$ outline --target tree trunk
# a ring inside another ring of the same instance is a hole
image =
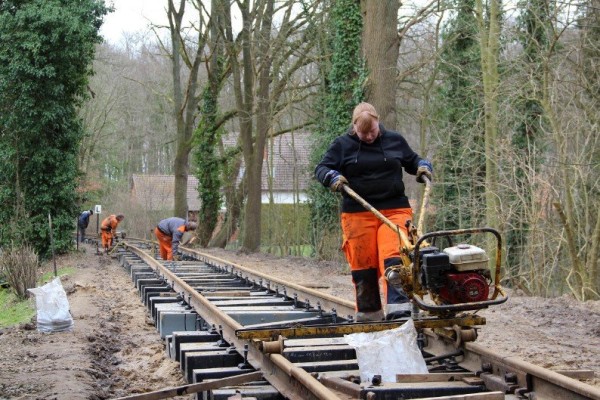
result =
[[[498,217],[500,210],[498,196],[498,188],[497,157],[496,158],[498,127],[498,108],[497,91],[499,83],[498,66],[499,32],[499,14],[500,6],[498,0],[491,0],[488,6],[489,10],[488,21],[485,20],[483,0],[476,0],[476,6],[479,29],[481,49],[481,58],[484,98],[485,144],[485,156],[486,162],[485,177],[486,221],[488,226],[498,227],[500,221]],[[490,268],[495,269],[493,261],[496,252],[494,246],[490,243]]]
[[[364,24],[362,49],[366,60],[368,76],[365,100],[374,105],[378,112],[382,123],[391,129],[395,129],[397,123],[396,110],[396,92],[397,64],[400,42],[397,29],[398,23],[397,19],[399,4],[398,0],[381,0],[375,1],[361,0],[361,7]]]
[[[217,145],[221,140],[221,130],[217,121],[219,108],[218,98],[221,87],[223,68],[223,41],[219,31],[220,21],[222,17],[222,8],[218,5],[219,0],[212,0],[211,7],[212,20],[209,43],[210,55],[208,74],[208,82],[204,90],[201,108],[202,113],[201,120],[195,134],[195,140],[197,147],[195,151],[196,169],[196,175],[198,179],[198,190],[200,201],[200,208],[198,217],[203,223],[199,225],[196,233],[200,246],[206,246],[209,242],[217,225],[221,200],[221,192],[220,165],[217,155]]]
[[[244,220],[244,231],[242,251],[253,252],[260,250],[261,236],[261,222],[262,166],[267,134],[271,125],[270,100],[270,79],[272,58],[269,53],[271,45],[270,39],[274,0],[268,0],[263,17],[257,55],[259,66],[257,97],[256,132],[253,149],[246,158],[247,152],[244,152],[247,173],[246,178],[248,197],[245,205]],[[243,63],[250,63],[249,59]]]
[[[189,170],[189,155],[192,148],[192,137],[199,98],[197,91],[198,72],[201,61],[200,55],[204,48],[203,37],[207,37],[199,30],[198,34],[198,43],[196,52],[191,60],[186,57],[187,65],[190,70],[184,97],[181,71],[182,65],[182,55],[187,51],[183,46],[184,42],[181,37],[182,31],[182,24],[185,8],[185,0],[180,0],[179,9],[175,8],[173,0],[169,0],[168,15],[172,47],[173,51],[172,56],[173,101],[177,130],[177,147],[174,162],[175,187],[174,192],[174,215],[183,218],[187,218],[188,207],[187,200],[187,185]]]

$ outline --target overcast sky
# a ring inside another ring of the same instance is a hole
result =
[[[157,24],[166,24],[166,16],[165,9],[167,4],[167,0],[106,0],[107,5],[114,4],[115,11],[105,16],[104,22],[99,33],[109,42],[116,44],[121,40],[124,32],[134,33],[135,32],[146,31],[150,22]]]

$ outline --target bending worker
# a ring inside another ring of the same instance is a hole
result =
[[[78,224],[77,222],[78,232],[78,238],[79,242],[83,242],[85,238],[85,232],[89,224],[89,220],[90,218],[93,214],[94,213],[92,209],[88,210],[86,210],[81,213],[78,218]]]
[[[350,266],[356,297],[356,321],[376,321],[384,319],[380,292],[379,279],[384,273],[386,267],[401,264],[398,233],[396,233],[341,189],[346,184],[365,200],[401,229],[405,229],[407,234],[406,222],[412,219],[412,210],[405,192],[402,169],[409,174],[417,176],[417,181],[422,182],[422,174],[431,179],[433,165],[412,150],[403,136],[394,131],[388,130],[379,122],[379,115],[370,103],[359,103],[354,110],[350,127],[333,141],[315,170],[317,180],[333,191],[342,193],[341,221],[343,237],[342,249]],[[410,316],[410,308],[408,296],[400,290],[394,288],[385,281],[382,292],[386,302],[386,319]]]
[[[180,259],[178,252],[179,245],[185,232],[193,231],[197,228],[197,224],[195,222],[191,221],[186,222],[183,218],[171,217],[160,221],[154,231],[160,247],[160,255],[163,260],[169,260]]]
[[[125,217],[121,214],[116,215],[112,214],[105,218],[101,223],[101,230],[102,246],[106,253],[113,244],[113,239],[115,239],[117,235],[117,228],[119,224]]]

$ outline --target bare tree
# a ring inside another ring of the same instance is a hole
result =
[[[496,151],[498,131],[498,106],[497,91],[499,84],[498,61],[500,30],[500,18],[501,4],[499,0],[491,0],[485,7],[482,0],[476,0],[475,5],[479,29],[482,78],[484,95],[483,101],[484,105],[485,151],[486,166],[485,171],[485,178],[486,222],[488,226],[498,226],[499,219],[498,214],[500,209],[498,198],[497,155]],[[490,266],[494,268],[493,257],[490,257]],[[491,254],[495,254],[494,247],[490,245]],[[484,13],[484,8],[489,11]]]
[[[170,36],[172,49],[171,55],[172,65],[173,93],[173,105],[177,129],[177,144],[174,162],[175,188],[174,203],[174,211],[176,216],[186,218],[188,209],[187,198],[187,185],[189,170],[189,157],[192,147],[192,136],[196,123],[198,105],[200,98],[198,91],[199,67],[204,60],[202,56],[205,46],[207,24],[203,21],[203,11],[198,6],[199,25],[196,30],[196,38],[192,45],[188,45],[185,35],[188,30],[184,29],[184,17],[186,1],[180,0],[177,8],[173,0],[169,0],[167,13],[169,21]],[[186,80],[182,70],[183,64],[188,68]]]
[[[234,93],[239,124],[239,141],[243,156],[244,166],[243,191],[246,195],[243,215],[242,234],[242,251],[253,252],[259,250],[261,235],[261,173],[267,136],[273,131],[274,119],[283,106],[280,102],[284,93],[294,81],[293,77],[296,72],[311,61],[310,50],[315,45],[308,29],[309,20],[317,10],[317,4],[307,3],[299,11],[295,7],[295,1],[287,0],[276,4],[275,0],[267,0],[260,2],[244,1],[236,1],[242,17],[242,29],[235,39],[233,33],[231,9],[225,1],[225,30],[226,49],[231,65]],[[281,16],[278,30],[274,30],[273,18],[276,14]]]

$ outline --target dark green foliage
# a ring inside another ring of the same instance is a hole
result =
[[[204,91],[201,106],[202,115],[200,123],[194,133],[194,156],[196,167],[196,175],[198,179],[198,190],[200,202],[199,219],[201,223],[197,233],[202,247],[207,245],[216,226],[221,203],[221,181],[220,177],[221,169],[216,150],[217,144],[221,139],[221,129],[217,128],[218,98],[219,89],[208,86]]]
[[[330,28],[326,30],[329,34],[323,45],[322,52],[330,63],[324,62],[322,73],[323,78],[318,109],[322,113],[315,118],[318,122],[313,139],[313,147],[311,153],[311,163],[313,167],[318,163],[334,138],[346,131],[350,124],[352,109],[363,97],[362,89],[366,74],[361,49],[362,18],[358,0],[337,0],[332,2],[328,21]],[[329,233],[339,237],[339,199],[318,183],[313,183],[309,189],[309,200],[311,208],[311,219],[315,236],[313,241],[317,252],[320,257],[331,251],[324,244],[324,239]]]
[[[440,62],[441,84],[435,100],[436,140],[438,148],[434,162],[435,168],[435,179],[438,183],[432,203],[436,205],[435,230],[464,228],[477,226],[483,217],[482,208],[484,191],[483,186],[485,175],[484,134],[481,120],[482,108],[481,62],[473,0],[460,0],[456,2],[457,12],[446,26],[443,35],[443,49]]]
[[[0,173],[2,177],[0,195],[0,242],[5,245],[13,240],[19,242],[26,239],[42,257],[50,255],[48,213],[52,216],[55,251],[64,253],[70,246],[75,217],[78,213],[76,189],[78,174],[76,157],[83,132],[75,110],[86,97],[86,87],[96,44],[102,42],[98,32],[107,9],[101,0],[79,0],[76,5],[69,0],[41,0],[19,1],[0,1],[0,106]]]

